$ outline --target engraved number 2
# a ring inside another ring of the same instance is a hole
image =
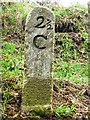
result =
[[[37,21],[41,21],[36,25],[34,26],[37,28],[45,28],[43,27],[47,26],[47,29],[53,29],[51,23],[50,25],[51,21],[52,20],[47,19],[47,23],[43,25],[42,25],[44,22],[44,17],[42,16],[38,16],[37,19]]]
[[[38,22],[40,18],[42,20],[34,27],[39,28],[44,28],[46,26],[41,24],[44,22],[44,17],[42,16],[38,16],[37,19]]]

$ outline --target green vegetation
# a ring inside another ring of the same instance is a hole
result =
[[[0,70],[0,74],[2,78],[3,104],[3,110],[6,116],[4,116],[4,117],[18,115],[17,113],[19,113],[20,109],[21,91],[24,72],[24,51],[25,47],[23,43],[24,43],[24,35],[22,38],[22,34],[24,34],[25,22],[27,14],[31,11],[34,6],[31,6],[24,3],[11,3],[13,4],[7,6],[4,11],[0,12],[0,16],[2,13],[2,22],[4,23],[2,27],[2,39],[0,38],[2,44],[1,48],[0,57],[0,66],[1,64]],[[61,22],[65,23],[65,25],[67,25],[68,21],[74,25],[76,31],[74,31],[71,33],[55,33],[55,50],[54,48],[55,53],[54,72],[54,78],[60,78],[60,80],[67,80],[73,83],[82,83],[86,85],[88,84],[88,38],[88,34],[86,30],[87,26],[83,21],[87,19],[84,15],[86,10],[88,9],[83,6],[77,5],[78,6],[73,6],[69,8],[57,7],[54,6],[54,12],[56,16],[56,23]],[[54,107],[54,113],[57,118],[61,118],[63,116],[73,115],[74,113],[75,107],[73,103],[71,106],[62,104],[63,105],[57,105],[58,103]],[[19,110],[13,109],[18,106],[19,106]],[[19,29],[19,20],[20,22],[21,20],[20,25],[22,24]],[[38,110],[37,114],[39,114],[42,116],[39,112]],[[17,18],[17,15],[21,16]],[[20,40],[18,43],[16,42]],[[82,95],[83,99],[84,95]]]
[[[3,66],[0,68],[0,72],[2,75],[2,79],[3,77],[6,78],[4,77],[8,78],[18,76],[20,76],[20,72],[19,68],[20,64],[22,64],[23,61],[21,56],[20,49],[19,52],[15,44],[9,42],[8,44],[8,42],[4,42],[2,46],[2,59],[0,60],[0,64]]]
[[[87,85],[88,81],[88,35],[87,33],[83,33],[84,35],[79,34],[80,35],[79,37],[75,38],[77,34],[76,33],[74,34],[73,32],[74,36],[74,37],[71,36],[66,33],[60,33],[62,34],[57,34],[56,37],[55,52],[56,62],[55,60],[56,64],[54,66],[54,77],[58,78],[63,79],[69,80],[76,83],[86,83]],[[83,41],[81,42],[83,36],[84,40],[85,39],[84,43]],[[74,38],[76,41],[71,40]],[[82,37],[80,37],[81,35]]]
[[[27,14],[31,11],[32,8],[31,8],[29,4],[25,5],[25,3],[21,2],[19,3],[13,3],[9,5],[6,4],[6,6],[4,10],[0,13],[2,16],[2,22],[4,22],[4,25],[1,27],[3,27],[2,32],[2,34],[8,35],[9,33],[10,35],[14,33],[18,33],[22,32],[23,27],[22,29],[21,27],[24,26]],[[18,28],[19,26],[19,24],[21,24],[20,29]]]
[[[87,8],[86,7],[79,4],[76,4],[74,7],[74,5],[70,7],[67,8],[63,7],[57,7],[55,8],[55,12],[54,12],[57,18],[58,17],[67,17],[74,16],[83,15],[86,9],[87,11]]]
[[[1,64],[0,70],[0,74],[2,77],[2,84],[3,100],[3,104],[2,108],[4,113],[8,108],[8,107],[11,108],[9,105],[13,100],[14,102],[13,98],[14,100],[17,96],[19,94],[15,92],[17,91],[20,92],[20,88],[22,87],[22,82],[23,74],[22,70],[24,61],[23,57],[23,53],[22,48],[21,49],[19,45],[19,47],[16,45],[10,42],[3,42],[2,45],[2,51],[0,52],[2,52],[1,56],[2,54],[2,59],[0,59],[0,66]],[[16,101],[15,105],[17,103]]]
[[[54,77],[58,77],[57,78],[69,80],[76,83],[86,83],[87,85],[88,81],[88,63],[82,63],[84,64],[74,61],[73,60],[70,64],[70,62],[60,61],[59,65],[58,66],[57,68],[56,66],[55,75]]]
[[[74,111],[74,105],[71,105],[71,107],[63,105],[62,105],[58,107],[56,107],[54,111],[57,117],[62,118],[62,116],[72,115]]]

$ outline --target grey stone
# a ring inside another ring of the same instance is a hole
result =
[[[26,111],[31,109],[33,108],[42,109],[42,111],[47,110],[51,110],[52,108],[52,78],[53,76],[52,71],[53,53],[54,53],[53,51],[54,33],[55,19],[54,15],[49,9],[42,7],[37,7],[27,16],[26,23],[26,28],[25,41],[26,45],[25,60],[26,69],[25,74],[25,79],[23,85],[22,106],[22,110]]]

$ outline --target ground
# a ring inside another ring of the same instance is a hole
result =
[[[0,39],[0,43],[1,43],[0,47],[2,51],[0,53],[0,66],[1,64],[0,70],[0,74],[2,78],[2,83],[0,86],[0,94],[2,91],[2,98],[3,116],[3,120],[13,119],[18,120],[22,120],[26,118],[30,120],[89,120],[90,116],[89,109],[88,107],[90,103],[89,98],[90,100],[90,89],[88,85],[88,44],[88,34],[86,30],[87,27],[86,22],[87,24],[88,14],[84,15],[86,10],[81,6],[77,6],[77,8],[73,6],[72,7],[68,9],[55,7],[55,6],[51,7],[51,8],[54,12],[56,16],[56,24],[55,22],[56,27],[54,51],[55,55],[54,68],[53,89],[52,98],[53,114],[50,116],[45,116],[44,114],[34,112],[34,115],[38,116],[36,117],[38,118],[31,118],[32,114],[32,110],[30,113],[25,114],[21,114],[22,91],[22,85],[24,74],[25,69],[24,60],[24,54],[25,46],[24,42],[25,38],[25,18],[28,13],[32,8],[28,9],[26,10],[24,14],[23,4],[18,3],[20,4],[15,5],[10,3],[11,7],[7,6],[3,13],[2,18],[2,23],[3,21],[2,28],[3,28],[2,32],[2,36]],[[21,12],[22,19],[19,19],[15,16],[17,16],[17,10]],[[20,25],[16,24],[20,22]],[[20,26],[22,22],[23,26]]]

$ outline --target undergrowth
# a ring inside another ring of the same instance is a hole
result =
[[[88,82],[88,38],[88,34],[82,22],[85,17],[83,17],[84,14],[87,9],[81,6],[73,6],[69,8],[65,8],[59,7],[61,8],[55,8],[54,12],[56,16],[56,22],[64,18],[71,18],[71,17],[76,19],[78,15],[79,16],[82,18],[80,20],[76,20],[77,26],[77,30],[79,30],[80,36],[84,38],[84,40],[82,43],[82,39],[80,42],[76,37],[76,41],[73,41],[69,34],[64,33],[60,33],[60,37],[58,34],[55,34],[56,38],[57,44],[55,42],[55,58],[56,58],[54,62],[54,78],[58,78],[68,80],[72,82],[78,83],[82,83],[87,84]],[[17,91],[18,91],[18,89],[22,87],[23,74],[24,68],[24,47],[22,50],[22,45],[18,45],[18,46],[12,42],[7,42],[3,40],[1,40],[2,42],[0,56],[0,66],[1,64],[0,70],[0,74],[2,78],[3,90],[3,94],[4,98],[3,103],[3,110],[5,111],[8,104],[12,100],[12,96],[15,96],[16,94],[15,92],[11,92],[13,89]],[[18,24],[17,24],[19,19],[17,18],[17,14],[20,14],[20,18],[23,26],[25,25],[25,20],[27,15],[30,11],[33,8],[29,8],[31,7],[27,5],[27,9],[25,9],[25,4],[21,3],[14,3],[16,4],[12,4],[9,6],[1,13],[4,20],[4,25],[2,31],[2,36],[5,37],[9,35],[7,34],[20,33],[21,31],[21,29],[18,30]],[[54,111],[57,117],[65,116],[69,114],[73,114],[74,109],[74,105],[71,106],[71,107],[63,105],[61,106],[56,106],[55,110]],[[79,46],[78,44],[79,42]]]

